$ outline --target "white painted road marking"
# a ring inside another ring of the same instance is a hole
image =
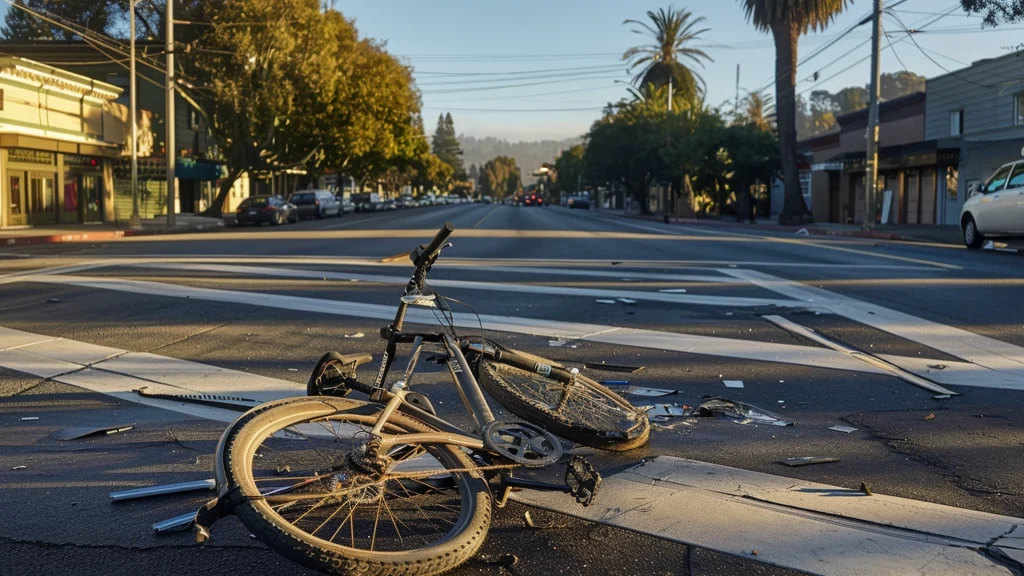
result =
[[[670,540],[690,544],[774,565],[822,575],[863,576],[916,574],[1011,575],[1010,571],[978,552],[993,544],[1013,553],[1023,552],[1017,541],[1006,538],[1024,519],[1002,516],[882,495],[867,496],[857,491],[684,459],[663,456],[605,479],[592,507],[581,508],[562,494],[525,490],[512,495],[516,501]]]

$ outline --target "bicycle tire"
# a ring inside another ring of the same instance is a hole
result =
[[[650,425],[646,414],[636,409],[617,394],[591,379],[581,375],[576,376],[580,392],[574,400],[573,410],[567,410],[568,403],[563,407],[554,406],[552,401],[564,390],[565,383],[489,358],[481,358],[478,380],[486,391],[514,414],[557,435],[586,446],[612,451],[627,451],[644,445],[649,439]],[[558,366],[555,362],[525,352],[510,350],[515,354],[541,365]],[[550,388],[547,394],[522,383],[523,379]],[[606,413],[598,414],[602,409]]]
[[[473,556],[485,539],[490,524],[491,496],[486,482],[479,473],[459,472],[450,475],[459,491],[460,504],[458,520],[443,538],[424,547],[401,552],[373,550],[365,550],[338,544],[310,534],[282,517],[261,494],[254,478],[252,463],[257,451],[268,437],[278,438],[287,428],[328,418],[371,426],[382,409],[380,405],[348,399],[328,397],[304,397],[284,400],[254,409],[240,418],[224,437],[223,461],[219,463],[227,489],[238,486],[243,497],[233,511],[248,529],[262,542],[291,560],[320,572],[339,575],[391,576],[434,575],[453,569]],[[423,445],[445,469],[472,468],[474,463],[463,450],[451,445]],[[388,420],[388,430],[396,433],[434,432],[435,428],[396,411]],[[339,482],[332,474],[327,481]],[[357,504],[351,504],[353,515]],[[355,530],[355,518],[350,529]],[[374,524],[374,539],[378,527]]]

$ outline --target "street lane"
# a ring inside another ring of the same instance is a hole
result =
[[[1019,344],[1023,311],[997,302],[1012,302],[1024,273],[1024,258],[854,239],[824,239],[627,220],[612,215],[548,208],[466,205],[348,216],[275,229],[244,230],[7,251],[32,257],[0,260],[0,283],[2,327],[132,352],[142,352],[287,382],[300,391],[315,360],[326,350],[381,353],[376,332],[396,303],[410,268],[401,255],[449,220],[457,226],[453,244],[430,274],[439,292],[471,304],[502,343],[563,361],[631,364],[645,369],[627,375],[590,369],[596,378],[679,391],[663,400],[694,406],[706,395],[727,396],[783,415],[796,425],[782,428],[703,418],[659,426],[648,446],[630,453],[591,456],[607,475],[657,455],[675,456],[853,489],[865,481],[878,493],[1012,516],[1024,516],[1020,450],[1024,446]],[[23,541],[93,543],[64,530],[47,534],[48,514],[16,498],[17,486],[61,486],[62,501],[90,502],[75,515],[76,522],[125,522],[115,532],[117,540],[146,548],[165,545],[147,534],[149,523],[182,513],[202,498],[170,498],[138,505],[135,519],[103,502],[107,486],[190,479],[208,472],[218,424],[82,391],[70,385],[5,372],[4,413],[43,416],[38,422],[5,419],[7,460],[30,463],[27,470],[0,469],[0,483],[11,489],[1,502],[23,512],[0,535],[19,544],[19,562],[31,566]],[[781,315],[833,339],[914,369],[963,395],[946,400],[766,322],[765,315]],[[88,443],[103,458],[84,472],[82,457],[66,465],[57,458],[76,444],[53,445],[47,434],[70,423],[108,420],[116,414],[143,423],[138,432]],[[689,551],[653,538],[638,537],[633,548],[618,555],[623,574],[657,573],[655,558],[679,559]],[[522,530],[519,508],[500,512],[487,546],[537,546],[538,531]],[[469,424],[443,372],[434,368],[417,384],[452,421]],[[592,552],[561,529],[542,536],[566,555],[565,573],[581,573]],[[1006,347],[998,357],[969,357],[955,328],[988,337]],[[780,467],[778,459],[810,455],[837,456],[839,463],[799,468]],[[225,546],[245,545],[245,558],[266,557],[234,528],[226,529]],[[457,307],[465,334],[477,331],[475,315]],[[750,356],[760,345],[793,352],[770,358]],[[0,360],[0,371],[26,359],[23,350]],[[166,441],[166,432],[190,439],[191,451]],[[570,325],[599,326],[598,334],[574,334]],[[87,490],[70,482],[76,473],[97,483]],[[241,380],[229,390],[239,395],[256,392]],[[838,423],[859,428],[849,435],[827,429]],[[702,574],[721,569],[729,561],[716,557]],[[459,574],[486,573],[487,567],[467,566]],[[744,388],[726,388],[722,380],[743,380]],[[146,438],[152,447],[130,447]],[[817,354],[827,362],[807,364]],[[630,396],[637,403],[660,401]],[[360,371],[368,379],[375,365]]]

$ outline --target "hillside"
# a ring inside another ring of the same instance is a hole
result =
[[[468,170],[470,165],[475,164],[479,166],[499,155],[514,157],[521,171],[525,175],[539,168],[543,162],[553,162],[556,156],[563,150],[581,142],[581,138],[576,138],[560,140],[525,141],[513,142],[492,137],[478,138],[472,136],[460,135],[459,140],[463,153],[464,163]]]

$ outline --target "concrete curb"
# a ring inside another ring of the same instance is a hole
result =
[[[93,242],[114,240],[129,237],[180,234],[201,232],[224,229],[224,223],[216,225],[192,225],[171,230],[163,229],[151,229],[133,230],[129,229],[74,232],[58,234],[45,234],[34,236],[20,236],[6,237],[0,236],[0,245],[31,245],[78,242]]]

